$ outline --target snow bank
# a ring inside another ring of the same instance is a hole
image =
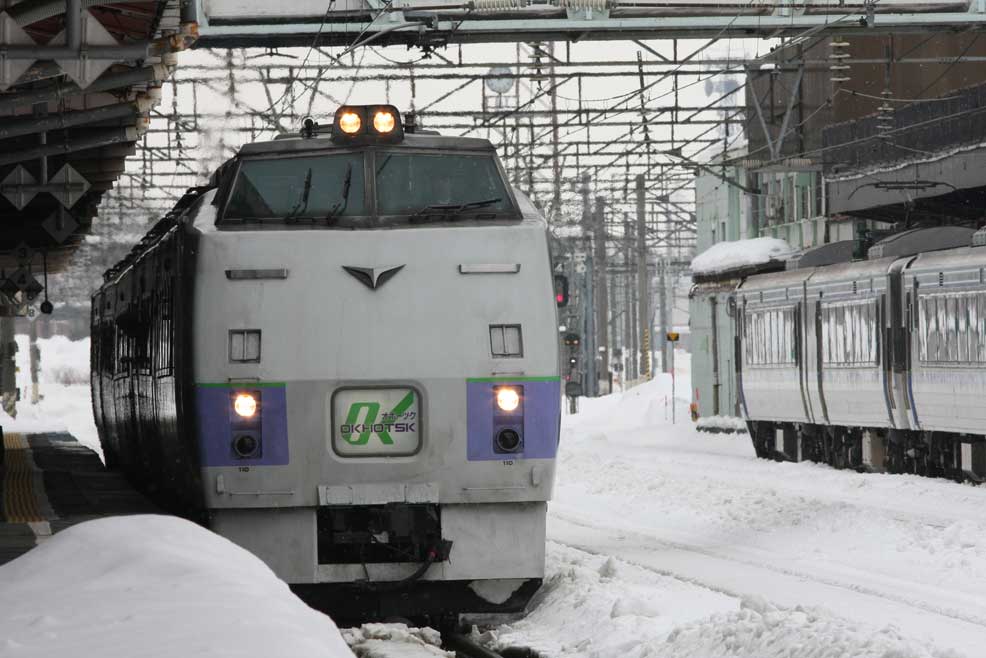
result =
[[[557,544],[549,544],[548,575],[536,601],[537,606],[527,618],[482,636],[496,651],[515,646],[530,646],[546,658],[594,658],[614,656],[625,658],[904,658],[961,658],[961,654],[907,638],[894,626],[875,628],[862,621],[849,620],[817,607],[784,608],[755,597],[741,598],[706,588],[612,557],[594,555]]]
[[[0,567],[0,655],[16,658],[78,657],[83,658],[187,658],[202,656],[217,658],[290,656],[294,658],[353,658],[332,620],[306,606],[259,559],[225,539],[187,521],[167,516],[144,515],[101,519],[80,524],[60,532],[20,558]]]
[[[18,352],[15,359],[18,367],[17,385],[22,391],[22,398],[17,405],[17,416],[14,420],[0,409],[0,425],[8,432],[69,432],[84,445],[93,449],[101,456],[102,452],[93,418],[89,381],[90,363],[90,340],[71,341],[63,336],[54,336],[49,339],[39,339],[40,359],[39,388],[42,398],[37,405],[30,403],[31,390],[28,336],[17,335]]]
[[[676,626],[707,617],[710,613],[737,610],[739,606],[735,599],[611,557],[594,555],[559,544],[549,542],[547,558],[547,577],[532,604],[533,610],[526,618],[491,632],[487,639],[494,649],[500,651],[513,646],[528,646],[547,658],[582,658],[664,656],[653,648],[663,645],[666,637]]]
[[[732,416],[712,416],[700,418],[696,423],[696,430],[714,433],[747,433],[747,428],[746,423],[740,418]]]
[[[961,655],[949,650],[936,649],[904,638],[896,627],[889,626],[876,630],[832,615],[821,609],[800,607],[785,609],[774,606],[761,599],[744,599],[739,612],[714,616],[709,619],[678,628],[670,634],[659,656],[665,658],[815,658],[851,656],[857,658],[955,658]]]
[[[691,263],[691,272],[696,275],[713,274],[724,271],[768,263],[772,260],[783,260],[794,254],[794,250],[786,241],[776,238],[762,237],[752,239],[717,243],[694,258]]]
[[[358,658],[455,658],[454,652],[447,652],[441,649],[441,637],[439,632],[430,628],[412,628],[400,623],[371,623],[365,624],[359,628],[346,629],[342,631],[343,638]]]

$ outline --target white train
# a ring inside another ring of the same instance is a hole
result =
[[[520,611],[537,589],[543,577],[546,503],[552,491],[560,418],[557,324],[544,218],[524,195],[511,188],[489,141],[416,132],[392,106],[350,106],[339,109],[329,136],[309,123],[303,136],[247,145],[215,174],[209,186],[192,190],[122,262],[109,271],[93,300],[92,382],[95,415],[107,461],[164,506],[198,520],[259,556],[305,599],[340,618],[432,617],[455,613]]]
[[[796,269],[747,277],[736,289],[739,398],[758,455],[793,460],[809,459],[849,468],[913,473],[977,481],[986,480],[986,245],[982,231],[972,238],[973,246],[918,252],[907,248],[891,256],[895,242],[926,249],[938,242],[970,241],[972,230],[952,227],[902,233],[870,251],[870,260]]]

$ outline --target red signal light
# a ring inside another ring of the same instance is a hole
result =
[[[556,305],[559,307],[563,307],[567,306],[569,297],[568,282],[568,278],[563,275],[554,275],[554,286],[556,301]]]

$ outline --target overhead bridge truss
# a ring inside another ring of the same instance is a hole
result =
[[[814,33],[840,34],[973,29],[986,24],[986,0],[723,0],[715,2],[704,0],[466,0],[300,0],[273,4],[267,0],[192,0],[200,34],[199,47],[274,47],[307,45],[315,41],[324,46],[348,46],[401,44],[429,49],[453,43],[479,43],[533,41],[566,41],[671,38],[773,38]]]

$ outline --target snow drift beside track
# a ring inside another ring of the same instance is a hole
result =
[[[256,557],[232,543],[188,521],[166,516],[143,515],[107,518],[83,523],[58,533],[22,557],[0,567],[0,655],[12,658],[196,658],[268,658],[280,656],[295,658],[353,658],[332,620],[308,607]]]

